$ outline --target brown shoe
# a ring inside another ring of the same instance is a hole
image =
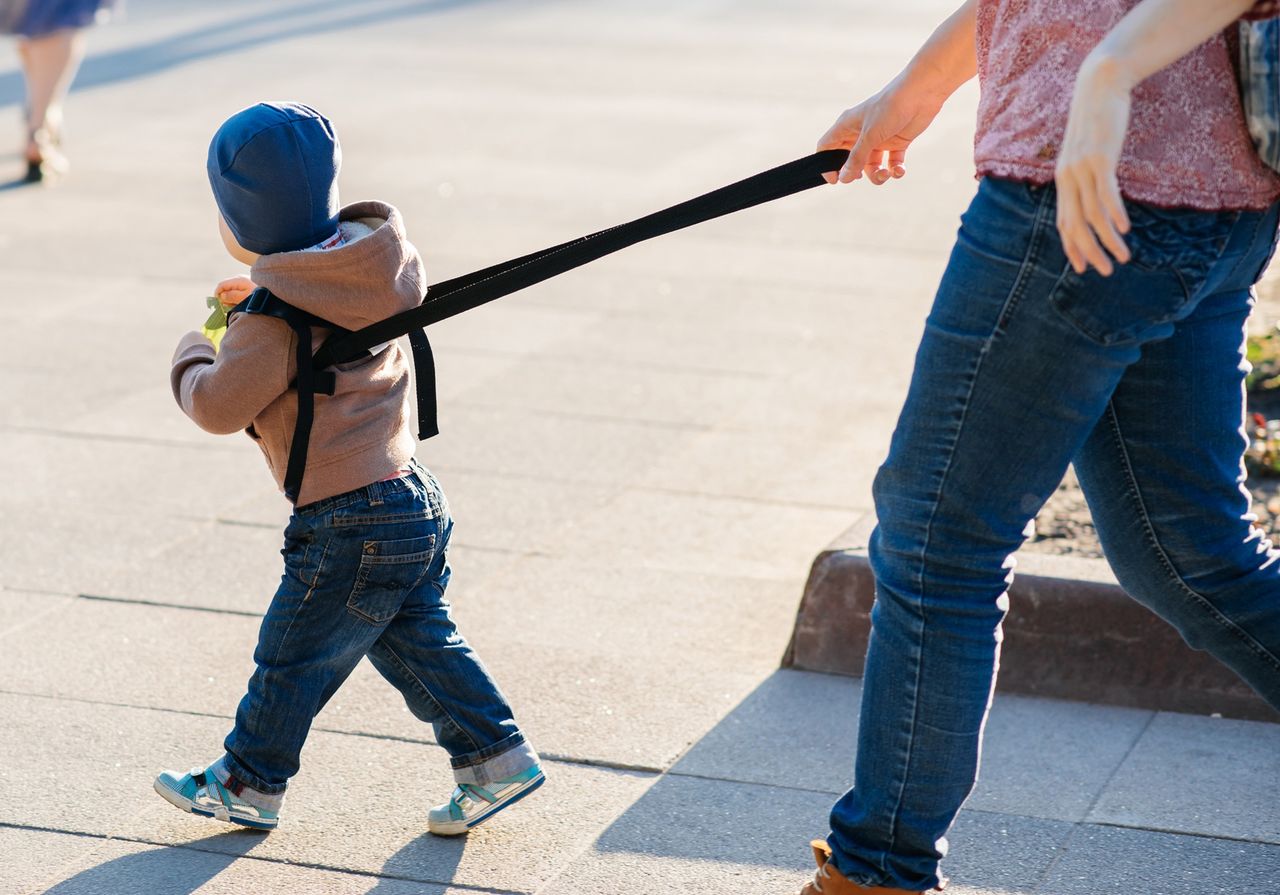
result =
[[[895,888],[861,886],[850,881],[837,869],[829,864],[831,853],[829,845],[823,840],[813,840],[811,844],[818,869],[813,880],[805,884],[799,895],[926,895],[926,894]],[[930,891],[941,892],[940,888]]]

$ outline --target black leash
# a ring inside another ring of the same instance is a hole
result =
[[[420,441],[438,434],[434,364],[425,327],[546,280],[644,241],[825,184],[824,174],[838,171],[848,157],[847,150],[827,150],[796,160],[642,218],[430,286],[420,305],[357,331],[347,331],[293,308],[261,288],[230,312],[263,313],[286,320],[298,335],[298,380],[299,411],[284,486],[287,497],[296,503],[303,475],[313,413],[314,393],[334,394],[334,374],[326,368],[365,357],[369,349],[408,334],[413,351],[419,420]],[[311,348],[310,326],[324,326],[333,330],[307,366],[304,360]]]
[[[839,170],[849,153],[844,150],[828,150],[797,160],[647,216],[475,272],[430,286],[421,305],[349,334],[329,338],[314,357],[318,369],[356,359],[370,347],[386,342],[538,283],[638,243],[824,184],[823,174]]]

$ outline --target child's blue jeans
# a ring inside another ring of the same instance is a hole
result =
[[[227,770],[245,784],[265,793],[280,793],[299,768],[299,755],[313,719],[364,656],[401,692],[414,716],[433,725],[438,742],[448,751],[457,781],[485,785],[530,768],[538,759],[513,720],[510,706],[454,624],[444,593],[450,576],[446,553],[452,526],[447,503],[435,478],[415,461],[410,474],[297,508],[285,531],[283,580],[263,620],[254,657],[257,667],[237,711],[235,727],[225,740]]]
[[[994,683],[1014,553],[1028,524],[1074,461],[1108,559],[1127,592],[1174,625],[1191,646],[1212,652],[1276,707],[1280,699],[1280,556],[1251,527],[1243,467],[1243,326],[1252,304],[1251,289],[1272,252],[1279,211],[1203,213],[1130,204],[1132,260],[1109,277],[1071,272],[1055,228],[1055,189],[986,178],[967,213],[926,325],[906,403],[873,490],[879,525],[869,549],[878,587],[864,681],[854,787],[832,809],[830,842],[837,868],[854,882],[923,891],[938,884],[947,831],[976,780],[982,732]]]

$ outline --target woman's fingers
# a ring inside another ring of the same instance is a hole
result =
[[[1070,165],[1057,171],[1058,227],[1065,252],[1077,273],[1083,273],[1090,265],[1108,277],[1114,270],[1112,259],[1122,264],[1130,260],[1131,252],[1122,235],[1129,230],[1130,224],[1115,178],[1104,170],[1101,174],[1087,165]]]
[[[867,157],[867,160],[863,167],[863,172],[874,185],[882,185],[890,179],[890,174],[884,166],[885,151],[881,149],[873,149]]]
[[[920,111],[917,99],[892,91],[883,91],[870,99],[845,111],[818,143],[818,150],[841,148],[849,150],[849,155],[837,177],[826,176],[829,183],[835,180],[846,183],[866,177],[877,185],[905,175],[905,153],[910,143],[924,128],[933,117]]]
[[[1084,255],[1077,247],[1076,241],[1079,223],[1082,219],[1073,184],[1064,180],[1060,173],[1057,192],[1056,223],[1063,249],[1073,270],[1077,273],[1083,273],[1086,268]]]
[[[1076,274],[1084,274],[1092,265],[1104,276],[1109,276],[1112,271],[1111,261],[1098,243],[1088,223],[1085,208],[1086,199],[1079,183],[1073,177],[1060,178],[1057,200],[1057,224],[1065,254]]]
[[[882,167],[881,163],[885,150],[881,147],[885,139],[873,122],[868,122],[850,151],[850,155],[840,173],[840,182],[846,183],[859,179],[866,173],[875,182],[884,182],[875,180],[875,172]]]
[[[862,115],[858,106],[844,111],[818,142],[816,149],[820,152],[831,149],[849,149],[855,145],[861,133],[862,123]],[[846,165],[838,172],[830,172],[823,175],[827,182],[833,184],[842,179]]]
[[[1107,171],[1105,178],[1099,179],[1101,201],[1116,229],[1121,234],[1128,233],[1131,225],[1125,206],[1121,197],[1117,178],[1114,171]],[[1128,253],[1126,244],[1126,256],[1119,260],[1128,261]]]
[[[1130,256],[1128,248],[1119,232],[1113,212],[1114,202],[1106,194],[1108,186],[1096,170],[1087,169],[1083,172],[1085,181],[1081,194],[1084,218],[1096,239],[1117,262],[1126,263]],[[1106,258],[1108,271],[1094,263],[1104,275],[1110,274],[1110,258]]]
[[[862,177],[871,153],[871,148],[866,139],[866,134],[864,131],[850,150],[850,154],[839,174],[839,183],[849,183]]]
[[[895,179],[903,177],[906,173],[905,164],[906,149],[898,149],[889,152],[889,169],[891,174]]]

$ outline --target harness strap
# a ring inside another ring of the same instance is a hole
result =
[[[258,289],[228,313],[262,313],[286,321],[297,335],[297,372],[298,413],[284,483],[285,494],[295,504],[300,491],[314,416],[314,393],[334,394],[337,376],[328,368],[360,359],[374,346],[408,335],[413,352],[419,421],[418,439],[424,440],[438,434],[434,360],[425,327],[533,285],[640,242],[825,184],[824,174],[837,171],[848,157],[848,151],[827,149],[641,218],[430,286],[420,305],[353,332],[286,304],[266,289]],[[326,327],[332,332],[313,355],[311,327]]]
[[[425,329],[415,328],[408,335],[412,352],[415,377],[415,389],[419,423],[418,440],[426,440],[439,434],[435,367],[433,353]]]
[[[638,243],[824,184],[823,174],[837,171],[848,157],[847,150],[826,150],[794,161],[650,215],[493,266],[430,286],[420,305],[352,333],[329,337],[314,356],[318,369],[357,358],[369,348],[456,315]]]
[[[286,322],[296,335],[296,378],[294,384],[298,398],[297,415],[284,480],[284,493],[290,501],[296,504],[305,471],[311,431],[314,420],[314,397],[317,392],[332,396],[336,389],[336,375],[333,371],[317,369],[312,361],[313,347],[312,327],[324,327],[342,333],[349,332],[307,312],[288,304],[264,288],[258,288],[228,313],[228,318],[237,313],[263,314]]]

